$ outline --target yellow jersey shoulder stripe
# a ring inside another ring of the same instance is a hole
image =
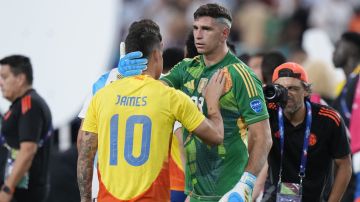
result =
[[[254,97],[258,95],[258,93],[256,89],[256,87],[252,78],[245,68],[240,64],[235,64],[234,67],[236,71],[240,74],[245,84],[249,97]]]
[[[247,80],[246,80],[244,75],[236,66],[236,65],[233,66],[234,68],[239,74],[242,78],[242,79],[244,82],[247,92],[249,97],[253,97],[252,94],[251,90],[250,92],[249,86]]]
[[[249,72],[243,64],[238,65],[242,68],[240,69],[243,70],[247,76],[247,78],[248,78],[250,82],[252,87],[253,87],[254,92],[254,96],[258,96],[258,94],[256,86],[253,78],[250,74]]]

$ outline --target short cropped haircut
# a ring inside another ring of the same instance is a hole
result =
[[[30,85],[32,85],[33,81],[33,72],[31,62],[29,58],[25,56],[21,55],[11,55],[0,60],[0,65],[9,65],[10,67],[10,71],[16,76],[20,74],[24,74],[26,78],[27,83]]]
[[[224,7],[217,4],[211,3],[200,6],[196,11],[195,10],[194,17],[195,21],[197,18],[206,16],[211,17],[217,19],[225,18],[227,20],[231,23],[232,22],[232,18],[230,13],[229,10]]]
[[[137,21],[133,23],[132,23],[129,29],[129,32],[125,40],[125,49],[126,53],[137,51],[141,51],[142,52],[144,57],[148,58],[153,50],[160,47],[160,44],[162,40],[162,36],[161,36],[159,27],[156,23],[151,20],[146,19],[144,20]]]

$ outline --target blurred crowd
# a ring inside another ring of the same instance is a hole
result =
[[[229,42],[234,46],[236,54],[242,59],[259,54],[275,50],[279,51],[286,59],[304,65],[310,76],[310,82],[317,85],[313,86],[315,92],[330,100],[334,99],[338,94],[345,80],[345,75],[341,70],[335,69],[331,59],[335,43],[340,37],[343,32],[348,31],[360,32],[360,1],[351,0],[231,0],[227,0],[220,3],[230,9],[233,16],[233,20]],[[165,48],[174,47],[184,47],[187,35],[192,30],[192,15],[197,7],[202,4],[213,2],[208,0],[153,0],[123,0],[123,6],[121,39],[125,39],[129,25],[135,20],[146,18],[153,19],[162,29],[163,40]]]

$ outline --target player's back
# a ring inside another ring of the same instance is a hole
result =
[[[141,199],[141,201],[164,201],[169,200],[168,156],[172,129],[175,119],[180,118],[184,119],[187,110],[181,111],[184,100],[192,104],[190,99],[173,89],[168,87],[148,76],[139,76],[122,79],[114,82],[102,89],[95,95],[91,105],[95,110],[96,121],[98,125],[98,164],[100,188],[98,197],[99,201],[118,201],[136,199]],[[197,127],[203,119],[198,118],[195,120],[188,120],[196,123],[186,123],[191,127]]]

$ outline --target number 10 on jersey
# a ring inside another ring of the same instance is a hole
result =
[[[126,121],[126,128],[121,130],[125,132],[120,134],[125,134],[124,148],[124,158],[129,165],[136,166],[140,166],[144,164],[148,160],[149,156],[150,148],[151,132],[152,124],[151,120],[148,116],[142,115],[131,115]],[[124,137],[119,137],[119,117],[118,113],[112,116],[110,123],[110,165],[115,167],[118,163],[118,142],[119,144],[118,138],[124,138]],[[142,124],[141,145],[134,145],[134,132],[135,124]],[[136,158],[133,154],[133,147],[140,147],[141,149],[140,155]]]

